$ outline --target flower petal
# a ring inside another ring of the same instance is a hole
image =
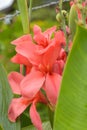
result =
[[[13,93],[17,94],[21,94],[20,87],[20,82],[23,80],[24,76],[17,72],[12,72],[8,75],[8,79],[11,86],[11,88],[13,92]]]
[[[29,74],[22,80],[21,85],[21,89],[22,95],[29,98],[30,99],[31,99],[35,96],[42,86],[45,80],[45,79],[44,75],[40,72],[36,70],[31,70],[30,74]]]
[[[46,104],[48,103],[48,100],[47,99],[42,92],[39,91],[35,97],[37,102],[40,102]]]
[[[54,73],[51,75],[47,74],[46,79],[45,89],[46,93],[47,96],[49,101],[50,101],[51,104],[55,105],[57,100],[58,95],[59,93],[61,80],[61,76],[55,73]]]
[[[50,38],[53,32],[54,33],[56,30],[56,26],[54,26],[48,29],[43,33],[46,38],[50,37],[48,38]]]
[[[50,46],[48,50],[44,53],[43,57],[42,61],[43,59],[43,63],[46,67],[47,65],[51,67],[52,67],[56,60],[60,52],[60,46],[58,47],[57,45],[57,48],[54,44],[54,46]]]
[[[37,65],[38,65],[39,61],[40,63],[41,58],[36,52],[36,45],[34,43],[30,42],[29,43],[21,44],[19,44],[16,48],[17,53],[18,53],[23,56],[27,58],[28,59],[30,63]]]
[[[35,35],[39,33],[41,33],[41,29],[38,25],[34,25],[34,26],[33,30],[34,34]]]
[[[48,42],[46,37],[44,36],[42,32],[41,33],[37,33],[34,37],[35,42],[39,45],[43,46],[43,47],[47,46],[48,43],[46,42]]]
[[[47,30],[43,33],[40,31],[39,30],[37,34],[36,32],[36,36],[35,34],[34,39],[38,45],[42,45],[40,46],[44,47],[44,49],[49,45],[51,41],[50,36],[51,38],[52,33],[54,33],[56,29],[56,26],[53,27]]]
[[[61,49],[61,45],[64,44],[65,44],[65,40],[64,33],[61,31],[59,31],[55,33],[55,39],[54,37],[53,41],[50,42],[52,42],[50,46],[48,46],[43,58],[43,62],[46,66],[46,64],[50,66],[52,66],[53,65],[60,54]]]
[[[33,54],[35,48],[35,44],[32,44],[34,43],[27,41],[29,42],[23,43],[25,44],[20,44],[16,47],[16,51],[20,54],[28,59],[29,59],[29,56],[30,58]]]
[[[55,42],[56,42],[60,45],[61,45],[65,46],[66,42],[65,35],[64,37],[64,32],[62,31],[57,31],[55,34]]]
[[[15,122],[17,117],[21,114],[22,114],[22,112],[31,104],[31,100],[30,102],[27,98],[22,97],[20,98],[16,98],[12,99],[12,101],[9,107],[8,112],[8,117],[10,121]]]
[[[11,60],[13,63],[23,64],[24,65],[31,66],[31,64],[27,58],[17,53]]]
[[[62,75],[63,70],[64,68],[64,64],[65,64],[63,60],[56,60],[56,62],[54,64],[52,69],[54,73],[59,73],[57,74]]]
[[[62,47],[59,55],[58,60],[63,60],[65,63],[67,56],[67,54],[63,48]]]
[[[32,122],[37,129],[38,130],[42,130],[42,123],[39,115],[36,109],[36,103],[34,101],[30,108],[30,117]]]
[[[32,39],[31,35],[27,34],[29,35],[25,35],[11,42],[11,43],[15,45],[19,45],[19,44],[23,43],[23,44],[27,42],[32,41]]]

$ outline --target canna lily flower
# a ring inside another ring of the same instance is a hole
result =
[[[19,115],[31,104],[30,111],[30,117],[32,121],[32,122],[36,127],[38,130],[42,130],[41,120],[39,115],[36,110],[36,104],[39,102],[45,103],[45,104],[49,103],[54,110],[56,104],[57,98],[59,94],[61,81],[62,75],[62,73],[66,59],[66,55],[62,47],[63,46],[65,46],[65,40],[64,33],[61,31],[56,31],[56,27],[55,26],[49,29],[44,32],[41,31],[40,27],[35,25],[33,31],[34,31],[34,35],[33,39],[29,33],[29,35],[25,35],[12,42],[12,44],[16,45],[16,50],[17,54],[12,58],[12,61],[21,65],[24,65],[26,68],[26,72],[25,76],[16,72],[14,72],[10,73],[8,77],[13,93],[15,93],[21,95],[21,97],[19,98],[14,98],[11,103],[8,112],[8,116],[10,120],[14,122]],[[46,100],[44,95],[41,92],[42,89],[45,93],[47,98],[47,100]]]
[[[59,75],[57,70],[54,71],[53,67],[57,59],[60,54],[60,52],[62,44],[65,45],[65,39],[64,35],[62,31],[55,31],[55,29],[57,28],[53,27],[49,29],[43,33],[42,33],[40,28],[37,26],[34,27],[34,31],[35,37],[34,35],[34,40],[36,43],[35,45],[31,40],[26,40],[28,36],[27,34],[19,39],[15,40],[14,44],[15,43],[17,45],[16,48],[17,53],[27,58],[32,65],[32,68],[30,73],[25,76],[20,85],[21,87],[21,91],[23,96],[28,98],[30,99],[36,95],[41,88],[46,92],[48,99],[52,106],[55,106],[57,98],[57,96],[59,92],[61,80],[61,76],[59,72]],[[57,62],[57,66],[62,66],[62,62]],[[51,36],[54,31],[55,33],[53,38],[51,38]],[[25,43],[23,39],[23,44],[22,41],[22,40],[25,36]],[[61,67],[58,68],[61,69]],[[30,39],[30,34],[29,37]],[[20,40],[21,42],[19,42]],[[18,45],[17,43],[18,41]],[[62,74],[62,71],[61,72]]]
[[[10,121],[15,122],[18,116],[21,115],[28,106],[31,105],[30,108],[30,116],[31,120],[34,125],[38,130],[42,130],[42,123],[39,115],[36,109],[36,106],[38,102],[41,102],[47,104],[47,101],[43,94],[39,91],[38,92],[34,97],[30,99],[23,96],[22,97],[21,91],[21,89],[20,84],[24,77],[24,76],[19,73],[15,72],[11,72],[8,77],[9,81],[10,84],[12,89],[13,93],[18,94],[21,96],[20,98],[13,98],[9,107],[8,113],[8,117]]]

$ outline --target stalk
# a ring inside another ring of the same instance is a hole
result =
[[[29,29],[30,27],[31,18],[32,10],[32,4],[33,0],[30,0],[29,11]]]
[[[24,34],[28,34],[30,32],[29,23],[29,16],[28,11],[27,0],[17,0],[18,5],[20,12],[21,18],[23,29]]]
[[[66,25],[65,18],[62,11],[63,0],[60,0],[59,2],[59,6],[61,18],[61,28],[64,32],[66,39],[66,45],[65,50],[68,54],[68,42],[66,29]]]

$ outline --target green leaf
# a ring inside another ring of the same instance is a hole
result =
[[[0,125],[2,129],[3,130],[20,130],[20,124],[18,120],[17,123],[11,123],[8,119],[8,108],[11,100],[13,96],[9,85],[6,77],[6,73],[2,65],[0,63]]]
[[[31,121],[29,117],[29,109],[27,109],[21,114],[20,118],[21,124],[21,128],[31,125],[32,125]]]
[[[61,89],[59,97],[56,108],[55,112],[54,121],[54,129],[52,130],[87,130],[87,29],[83,28],[85,27],[78,26],[77,29],[74,41],[73,46],[69,55],[67,63],[65,69],[61,86]]]
[[[28,9],[27,0],[17,0],[18,6],[20,11],[22,23],[24,33],[27,34],[29,33],[29,18]]]
[[[43,128],[43,130],[52,130],[51,126],[49,121],[45,122],[42,124]],[[35,127],[31,125],[32,126],[25,127],[21,129],[23,130],[37,130]]]

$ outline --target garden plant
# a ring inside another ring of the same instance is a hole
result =
[[[10,41],[13,46],[15,46],[15,55],[11,58],[11,62],[20,66],[18,71],[13,70],[7,75],[4,67],[0,62],[0,130],[87,130],[87,0],[78,0],[70,1],[69,4],[70,7],[69,10],[64,10],[63,5],[63,1],[59,0],[58,4],[55,10],[55,20],[57,21],[55,25],[43,31],[41,27],[36,24],[34,24],[31,30],[32,6],[32,0],[17,0],[18,7],[20,12],[21,20],[23,28],[23,36],[17,37],[12,41]],[[42,111],[45,114],[41,114]]]

